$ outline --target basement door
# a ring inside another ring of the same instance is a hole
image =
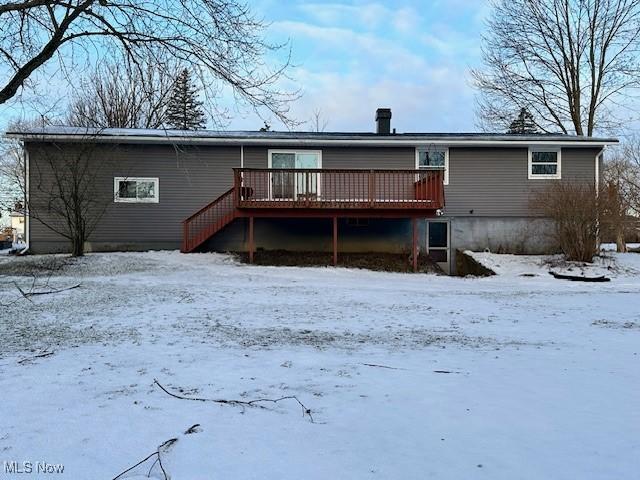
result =
[[[445,273],[450,274],[450,223],[446,221],[427,221],[427,240],[426,244],[427,248],[427,253],[431,258]]]

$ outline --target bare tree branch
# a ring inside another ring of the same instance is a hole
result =
[[[147,58],[159,54],[195,72],[210,103],[214,104],[221,89],[229,89],[240,102],[258,111],[266,110],[288,125],[296,123],[288,116],[289,103],[298,97],[298,93],[279,89],[280,81],[285,79],[291,61],[285,44],[272,44],[263,39],[267,23],[253,15],[248,6],[237,0],[167,0],[160,2],[141,2],[134,0],[71,0],[4,2],[0,2],[0,105],[16,96],[27,80],[57,54],[62,70],[77,72],[79,65],[95,63],[95,56],[114,50],[118,50],[130,65],[142,65]],[[274,66],[273,55],[285,53],[279,64]]]
[[[69,107],[66,123],[75,126],[98,128],[163,128],[167,119],[167,105],[179,68],[171,59],[163,60],[155,56],[147,58],[138,65],[132,65],[120,58],[100,64],[88,78],[81,82],[81,87],[75,92]]]
[[[592,136],[596,129],[608,129],[618,126],[619,122],[607,107],[627,97],[640,86],[640,0],[493,0],[493,13],[488,23],[488,33],[483,38],[483,52],[484,68],[471,71],[475,85],[479,91],[478,110],[481,126],[504,130],[514,113],[524,108],[534,113],[538,128],[546,132],[573,132],[579,135]]]
[[[285,400],[294,400],[301,406],[303,413],[303,417],[308,416],[312,424],[314,421],[310,408],[309,410],[296,396],[286,396],[273,399],[267,398],[261,398],[248,401],[239,400],[215,399],[196,397],[188,397],[172,393],[159,383],[157,379],[154,379],[154,383],[163,391],[174,398],[185,400],[203,402],[210,402],[229,405],[247,407],[256,407],[265,408],[258,405],[261,403],[278,403]]]

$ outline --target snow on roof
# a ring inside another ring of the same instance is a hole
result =
[[[32,141],[89,141],[108,142],[119,141],[129,143],[202,143],[216,144],[220,143],[231,144],[254,143],[274,144],[281,143],[350,144],[384,144],[395,145],[428,143],[455,144],[566,144],[605,145],[618,143],[617,138],[603,138],[558,134],[515,134],[493,133],[398,133],[383,135],[367,132],[314,132],[238,131],[188,130],[154,129],[92,128],[61,126],[47,126],[25,130],[6,132],[8,137]]]

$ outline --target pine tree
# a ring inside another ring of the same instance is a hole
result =
[[[525,108],[521,108],[517,118],[512,121],[510,125],[507,134],[532,134],[539,133],[538,129],[531,113]]]
[[[188,69],[184,69],[178,76],[175,82],[171,96],[168,103],[167,112],[167,124],[172,128],[184,130],[193,130],[204,129],[206,126],[206,120],[204,112],[202,108],[203,103],[198,100],[198,90],[193,83]]]

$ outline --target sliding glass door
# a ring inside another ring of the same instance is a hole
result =
[[[294,194],[295,189],[294,174],[290,172],[274,172],[271,174],[272,190],[272,197],[276,199],[292,199]],[[294,169],[296,164],[296,157],[295,153],[272,153],[270,169]]]
[[[321,154],[317,151],[269,151],[269,168],[274,169],[271,174],[272,194],[272,198],[277,199],[289,199],[294,200],[306,198],[316,199],[319,195],[319,174],[314,172],[277,172],[278,169],[317,169],[321,168]]]

